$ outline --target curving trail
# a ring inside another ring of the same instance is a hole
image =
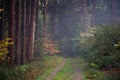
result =
[[[62,64],[55,69],[45,80],[52,80],[57,73],[58,72],[60,71],[65,64],[66,62],[65,58],[62,62]]]
[[[79,60],[78,61],[76,57],[75,57],[71,59],[71,66],[74,68],[72,68],[74,72],[73,74],[74,80],[83,80],[83,76],[82,75],[80,65],[81,62]],[[66,63],[66,59],[64,59],[61,64],[61,65],[56,68],[45,80],[53,80],[53,79],[57,73],[61,70]]]

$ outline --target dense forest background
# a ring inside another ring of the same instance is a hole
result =
[[[31,80],[38,80],[38,74],[35,73],[33,74],[35,68],[40,71],[39,76],[46,72],[42,70],[45,66],[49,61],[50,57],[57,56],[55,55],[67,58],[79,57],[85,61],[87,67],[85,75],[85,80],[119,80],[120,78],[120,41],[120,0],[6,0],[0,0],[0,80],[17,80],[18,78],[21,80],[28,80],[25,75],[28,75],[29,73],[34,76]],[[39,64],[39,68],[37,67],[32,67],[37,64]],[[44,78],[39,80],[45,80]],[[36,63],[37,60],[39,63]]]

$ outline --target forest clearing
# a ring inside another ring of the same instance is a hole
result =
[[[120,80],[120,0],[0,0],[0,80]]]

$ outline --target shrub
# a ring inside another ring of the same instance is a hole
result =
[[[8,50],[8,46],[13,44],[13,42],[10,42],[11,38],[7,38],[1,41],[0,42],[0,61],[5,61],[7,59],[8,62],[9,58],[7,58],[7,55],[9,51]]]
[[[8,77],[4,69],[0,68],[0,80],[8,80]]]
[[[100,68],[109,67],[116,67],[113,65],[118,65],[120,60],[119,61],[119,57],[120,55],[119,55],[116,57],[114,56],[118,54],[118,52],[120,52],[117,48],[116,50],[116,46],[118,49],[119,45],[120,37],[120,31],[119,33],[120,27],[120,25],[104,25],[106,26],[101,26],[95,29],[91,29],[91,30],[85,33],[81,33],[80,39],[81,37],[80,44],[81,45],[79,45],[81,49],[80,50],[82,51],[82,55],[86,58],[85,59],[91,63],[93,63],[97,64]]]

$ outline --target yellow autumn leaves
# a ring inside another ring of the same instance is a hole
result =
[[[4,11],[4,9],[0,8],[0,12]]]
[[[5,39],[0,41],[0,60],[4,60],[4,56],[8,54],[9,50],[8,52],[8,46],[14,44],[13,42],[10,42],[11,38],[7,38]]]
[[[116,43],[118,44],[114,44],[114,47],[118,48],[119,46],[120,48],[120,42]]]
[[[3,8],[0,8],[0,13],[5,11],[4,10]],[[2,19],[1,15],[0,18],[1,19]]]

